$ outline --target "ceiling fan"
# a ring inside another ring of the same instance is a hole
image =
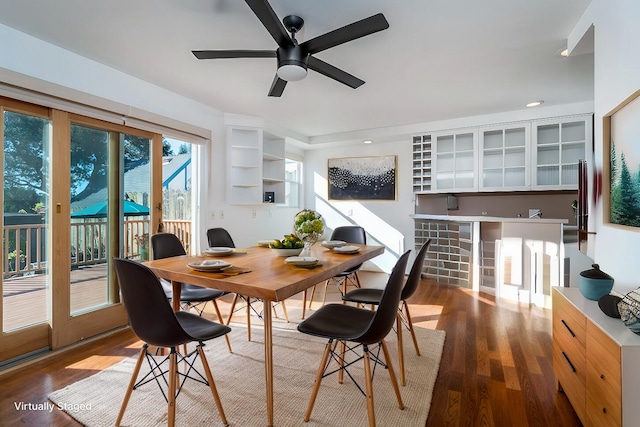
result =
[[[314,54],[330,48],[388,28],[389,24],[382,13],[377,14],[324,34],[299,44],[294,35],[301,29],[304,23],[303,19],[298,16],[292,15],[286,16],[281,23],[267,0],[244,0],[269,32],[279,46],[276,50],[195,50],[191,52],[199,59],[248,58],[277,58],[278,68],[268,95],[275,97],[281,96],[288,81],[295,81],[303,79],[307,74],[307,68],[315,71],[355,89],[366,82],[340,69],[313,56]]]

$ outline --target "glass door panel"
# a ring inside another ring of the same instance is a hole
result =
[[[163,203],[162,212],[162,219],[164,231],[177,235],[188,253],[196,253],[193,240],[192,223],[193,218],[192,213],[192,178],[193,170],[192,145],[186,142],[169,138],[163,138],[162,196]]]
[[[71,287],[70,292],[71,314],[76,315],[108,304],[107,254],[108,240],[108,213],[109,207],[107,190],[109,161],[109,131],[73,124],[71,124],[71,181],[70,189],[71,213]]]
[[[3,164],[4,170],[2,199],[4,208],[2,245],[3,263],[2,288],[3,292],[2,309],[2,332],[13,331],[50,321],[50,313],[48,302],[50,298],[50,282],[47,243],[47,225],[49,221],[48,197],[49,191],[49,160],[48,156],[51,136],[51,121],[48,119],[10,111],[3,111]]]
[[[122,207],[120,211],[124,217],[124,257],[133,258],[144,261],[149,259],[149,241],[150,231],[149,224],[151,185],[150,177],[151,177],[150,159],[151,139],[127,134],[120,134],[121,144],[124,157],[124,173]]]

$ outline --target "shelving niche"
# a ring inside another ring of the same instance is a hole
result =
[[[260,204],[266,202],[266,192],[272,192],[274,197],[273,203],[284,203],[285,191],[285,140],[264,133],[261,128],[229,126],[227,130],[227,175],[228,179],[227,192],[227,198],[230,204]]]

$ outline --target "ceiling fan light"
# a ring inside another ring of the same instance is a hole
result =
[[[277,73],[278,77],[286,81],[297,81],[301,80],[305,78],[307,74],[307,69],[301,66],[297,65],[282,65],[278,68]]]

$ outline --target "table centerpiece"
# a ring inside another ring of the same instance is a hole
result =
[[[294,232],[297,237],[304,242],[304,247],[300,255],[301,256],[305,257],[311,256],[311,247],[323,236],[324,230],[324,221],[319,213],[313,210],[307,209],[303,209],[294,216]]]

